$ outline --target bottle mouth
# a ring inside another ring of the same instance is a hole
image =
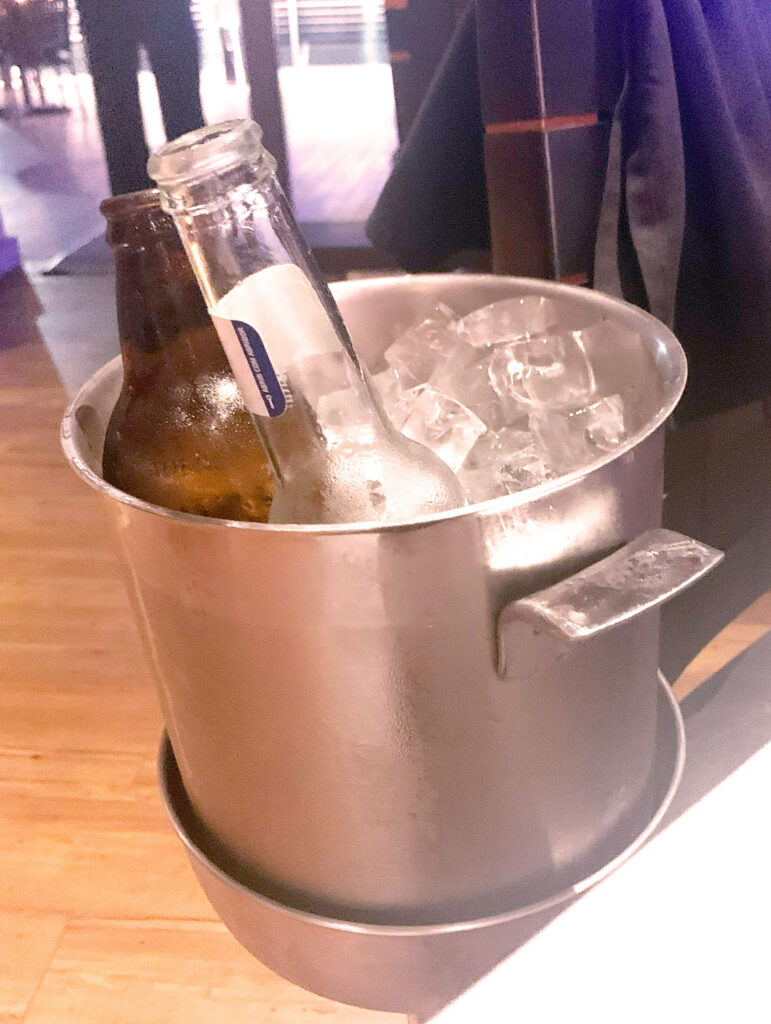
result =
[[[181,245],[173,220],[161,205],[161,193],[157,188],[122,194],[104,200],[99,208],[106,221],[106,239],[111,248],[116,249],[125,245],[132,247],[145,244],[153,238],[164,237],[166,246],[170,245],[170,239],[174,239],[177,248]]]
[[[107,198],[100,203],[99,209],[105,218],[109,220],[144,212],[160,205],[160,193],[158,189],[153,188],[134,192],[124,193]]]
[[[207,126],[185,134],[164,145],[151,156],[148,162],[148,173],[162,189],[173,188],[176,184],[194,182],[214,173],[219,173],[240,164],[266,162],[270,170],[275,170],[275,161],[262,144],[262,128],[249,119],[238,119]]]

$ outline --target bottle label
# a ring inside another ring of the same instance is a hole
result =
[[[243,280],[217,302],[210,312],[248,409],[256,415],[278,417],[293,400],[286,383],[309,360],[341,352],[341,344],[322,302],[308,279],[299,267],[293,264],[276,264],[256,272]]]
[[[255,415],[277,417],[285,411],[287,404],[286,396],[260,336],[256,329],[245,322],[212,315],[212,319],[248,410]]]

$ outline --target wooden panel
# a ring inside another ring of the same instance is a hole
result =
[[[493,263],[496,272],[585,281],[591,277],[608,150],[609,124],[592,114],[570,119],[540,119],[487,126],[485,141],[485,163]]]
[[[611,0],[578,0],[570,5],[569,17],[561,0],[532,0],[512,4],[510,0],[478,0],[478,47],[480,92],[487,139],[485,149],[493,260],[496,271],[583,281],[590,277],[607,155],[607,128],[598,119],[599,103],[605,97],[598,70],[595,12]],[[513,138],[531,132],[542,134],[540,143]]]
[[[490,221],[493,268],[496,273],[538,277],[553,277],[554,271],[551,217],[549,203],[544,136],[539,132],[532,133],[488,134],[485,139],[485,163]]]
[[[289,1024],[318,1017],[335,1024],[377,1024],[395,1020],[392,1016],[343,1006],[306,993],[299,1008],[295,990],[262,966],[239,947],[221,924],[191,921],[171,927],[162,921],[94,921],[73,922],[68,928],[25,1018],[26,1024],[82,1024],[87,1021],[120,1024],[214,1024],[221,1021],[230,1024]]]
[[[530,1],[512,3],[507,0],[477,0],[477,29],[480,91],[483,118],[486,124],[492,123],[534,118],[542,115],[533,31],[533,11]]]
[[[691,662],[679,676],[673,687],[677,699],[681,701],[699,686],[771,630],[771,591],[759,598],[719,633]]]
[[[0,1023],[11,1024],[22,1021],[32,998],[40,983],[40,979],[48,968],[57,945],[64,931],[65,917],[61,915],[23,911],[17,912],[0,910],[0,964],[4,965],[0,973]]]
[[[496,272],[584,281],[590,277],[603,187],[610,125],[590,114],[585,125],[579,119],[514,122],[487,127],[485,157],[493,262]]]
[[[545,116],[554,116],[598,109],[598,86],[596,64],[594,6],[592,0],[571,0],[568,6],[563,0],[531,0],[537,12],[538,32],[538,46],[542,67]]]

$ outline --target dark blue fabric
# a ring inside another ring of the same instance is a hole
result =
[[[771,3],[765,0],[663,0],[677,85],[686,175],[686,219],[674,327],[690,358],[690,378],[679,412],[682,419],[748,402],[771,391]]]
[[[458,250],[489,247],[489,230],[483,156],[484,132],[480,107],[474,11],[470,8],[461,20],[396,160],[391,174],[367,224],[367,234],[377,247],[390,254],[408,271],[435,270],[447,256]]]

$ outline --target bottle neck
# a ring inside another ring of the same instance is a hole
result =
[[[226,360],[214,333],[204,302],[181,247],[167,247],[163,240],[155,239],[148,245],[136,248],[121,247],[115,251],[116,273],[116,303],[121,352],[124,368],[124,384],[128,387],[166,388],[169,374],[177,381],[190,380],[204,373],[222,373],[227,367]]]
[[[252,414],[281,484],[270,513],[275,522],[334,522],[409,518],[416,512],[454,507],[464,500],[455,476],[430,452],[398,435],[387,419],[356,356],[333,299],[301,237],[261,141],[261,130],[251,122],[235,121],[200,129],[163,146],[150,160],[149,170],[160,186],[163,207],[172,214],[246,404]]]
[[[226,366],[224,355],[214,339],[211,322],[202,296],[173,223],[159,208],[155,206],[125,218],[108,221],[107,237],[113,248],[116,273],[116,307],[125,381],[139,380],[146,375],[158,375],[160,365],[172,363],[178,376],[182,379],[207,370],[220,371]]]
[[[356,356],[336,304],[311,255],[303,243],[291,211],[272,168],[258,159],[229,166],[225,171],[162,187],[163,203],[175,221],[238,383],[280,479],[294,466],[338,443],[346,431],[370,436],[373,443],[391,428]]]

